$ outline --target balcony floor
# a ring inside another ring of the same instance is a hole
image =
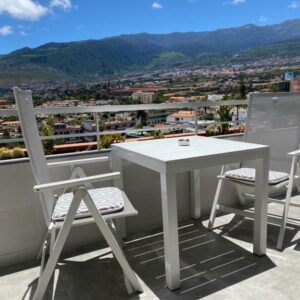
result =
[[[299,265],[300,249],[298,226],[294,225],[290,226],[285,237],[285,248],[282,253],[275,249],[278,232],[278,226],[268,225],[268,255],[260,258],[252,254],[252,246],[251,241],[253,224],[252,220],[227,215],[218,218],[216,228],[213,232],[207,231],[200,221],[190,221],[181,222],[179,231],[181,264],[181,274],[182,288],[172,293],[165,287],[162,233],[160,228],[129,237],[126,242],[126,252],[131,265],[142,280],[145,293],[128,296],[123,281],[123,277],[119,266],[104,243],[89,246],[81,249],[80,253],[73,253],[61,259],[56,271],[55,278],[49,286],[47,292],[46,299],[181,299],[245,299],[300,299],[300,269]],[[0,271],[0,300],[31,299],[36,286],[39,273],[37,262],[33,261],[5,268]]]

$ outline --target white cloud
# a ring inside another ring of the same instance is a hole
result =
[[[288,8],[292,9],[296,9],[300,7],[300,2],[298,1],[293,1],[289,6],[288,4]]]
[[[269,21],[267,20],[269,19],[264,16],[260,16],[258,20],[258,22],[259,22],[263,23]]]
[[[152,4],[152,8],[155,9],[161,9],[164,7],[158,2],[153,2]]]
[[[36,21],[46,14],[48,10],[48,8],[32,0],[0,0],[0,14],[8,14],[14,18],[22,20]]]
[[[60,8],[64,10],[69,10],[73,7],[72,6],[71,0],[52,0],[50,4],[50,7],[56,7]]]
[[[246,0],[231,0],[230,3],[230,4],[235,6],[238,5],[242,4],[246,2]]]
[[[7,25],[7,26],[0,27],[0,36],[5,36],[9,35],[13,33],[13,28],[11,26]]]

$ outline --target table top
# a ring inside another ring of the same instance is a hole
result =
[[[191,141],[189,146],[180,146],[178,142],[179,138],[169,138],[146,141],[140,141],[116,144],[113,144],[112,147],[143,155],[164,162],[202,156],[213,155],[244,151],[267,147],[268,146],[256,144],[234,141],[225,139],[192,136],[187,138]]]
[[[115,144],[112,145],[112,153],[125,159],[136,162],[136,163],[150,167],[147,165],[150,161],[155,164],[161,164],[170,165],[173,163],[178,163],[181,161],[191,161],[197,159],[197,160],[205,158],[206,160],[210,157],[214,159],[219,156],[232,156],[243,153],[248,155],[252,152],[256,152],[261,150],[265,150],[269,151],[269,146],[236,141],[225,139],[193,136],[187,138],[191,141],[189,146],[180,146],[178,140],[181,138],[169,138],[146,141],[129,142],[125,143]]]

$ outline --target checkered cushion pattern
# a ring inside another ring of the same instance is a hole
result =
[[[106,187],[104,188],[100,188],[89,190],[88,191],[95,204],[97,208],[102,214],[106,214],[116,212],[122,210],[124,207],[124,202],[122,192],[121,190],[115,187]],[[73,192],[63,194],[59,197],[54,210],[52,217],[52,219],[56,221],[63,220],[66,216],[73,198]],[[75,219],[82,218],[91,216],[91,215],[83,200],[80,205],[77,211]]]
[[[231,178],[236,180],[243,181],[255,182],[255,169],[253,168],[241,168],[239,169],[231,170],[226,172],[225,175],[227,178]],[[284,172],[270,171],[269,172],[269,183],[270,185],[274,185],[287,180],[289,179],[289,174]]]

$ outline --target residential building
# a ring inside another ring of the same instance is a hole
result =
[[[179,111],[177,112],[172,114],[167,117],[167,123],[189,123],[194,121],[195,115],[194,111]]]
[[[239,107],[239,109],[237,109],[236,107],[232,109],[232,121],[234,122],[238,121],[242,121],[245,122],[247,117],[247,110],[243,108]]]
[[[63,123],[55,123],[54,126],[54,135],[68,135],[79,134],[83,132],[81,126],[68,126],[67,124]],[[81,137],[70,137],[66,138],[64,138],[62,139],[68,141],[72,142],[79,141],[81,140]]]
[[[166,112],[160,112],[156,113],[149,113],[147,119],[148,125],[153,125],[161,123],[165,123],[167,119],[168,113]]]
[[[217,94],[211,94],[213,95],[208,95],[207,100],[210,101],[219,101],[223,100],[224,95],[223,94],[219,95]]]
[[[300,79],[298,78],[296,79],[294,79],[290,81],[290,92],[300,92]]]
[[[287,71],[286,73],[285,71],[284,78],[287,82],[288,81],[293,80],[295,74],[293,74],[295,73],[291,71]]]
[[[7,105],[7,100],[3,99],[0,99],[0,106]]]
[[[13,131],[19,131],[20,127],[20,122],[18,121],[5,121],[1,123],[1,128],[2,130],[7,129],[9,129]]]
[[[113,130],[123,130],[127,128],[131,128],[135,126],[136,122],[136,121],[132,119],[133,120],[120,120],[104,122],[100,125],[100,131]]]
[[[155,93],[151,92],[149,92],[137,91],[132,94],[132,99],[136,101],[140,101],[140,102],[145,104],[150,103],[152,103],[153,99],[153,97]]]

